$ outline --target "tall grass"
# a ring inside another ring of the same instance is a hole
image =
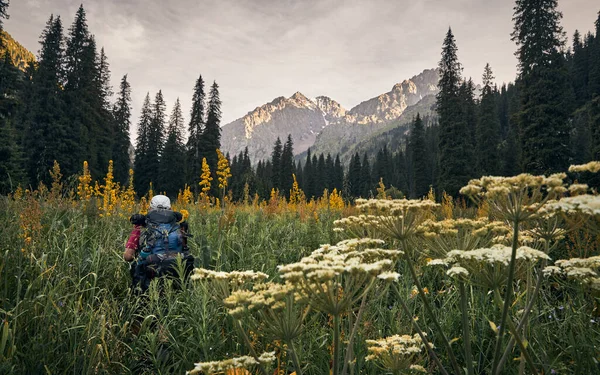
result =
[[[154,283],[146,297],[134,296],[130,290],[129,264],[122,260],[122,250],[131,228],[127,218],[117,215],[100,217],[93,204],[84,209],[68,200],[53,202],[31,196],[23,199],[0,199],[0,320],[0,373],[13,374],[182,374],[196,362],[222,359],[248,353],[248,349],[235,331],[232,319],[202,283],[188,283],[180,292]],[[341,210],[319,209],[315,214],[301,215],[296,211],[269,212],[268,208],[236,207],[218,210],[188,207],[190,227],[194,236],[189,243],[197,265],[226,271],[251,269],[275,276],[278,265],[297,261],[324,243],[335,243],[341,238],[333,229],[333,221],[341,216]],[[532,314],[527,329],[529,345],[536,348],[538,358],[559,374],[591,374],[599,372],[600,338],[598,296],[578,287],[544,282],[539,303]],[[417,316],[423,327],[432,327],[431,322],[414,290],[408,266],[400,262],[399,272],[403,275],[397,284],[398,294],[392,289],[367,304],[352,348],[357,358],[352,367],[353,374],[382,374],[381,370],[364,360],[366,350],[365,339],[412,332],[411,319]],[[453,346],[462,345],[462,323],[459,293],[447,280],[423,262],[413,265],[422,285],[427,288],[435,317]],[[486,296],[467,289],[469,312],[478,311],[468,316],[475,374],[491,365],[487,362],[494,350],[495,336],[488,321],[500,321],[499,315]],[[323,313],[315,315],[296,344],[304,374],[329,374],[332,322]],[[254,331],[253,346],[277,351],[279,362],[274,365],[289,374],[294,367],[280,343],[274,342]],[[351,321],[342,320],[341,341],[346,340],[352,328]],[[427,333],[437,348],[444,347],[437,332],[430,329]],[[509,360],[505,372],[518,373],[519,361]],[[398,303],[399,295],[404,297],[411,316],[406,315]],[[24,238],[23,221],[41,224],[36,232],[31,224]],[[456,207],[455,215],[472,215],[473,209]],[[554,252],[563,254],[571,251],[566,242]],[[456,351],[458,363],[466,363],[460,351]],[[439,350],[442,362],[449,363],[443,351]]]

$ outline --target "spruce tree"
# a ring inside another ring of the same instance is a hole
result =
[[[469,80],[462,83],[460,91],[461,100],[463,107],[464,118],[466,122],[467,130],[471,144],[469,150],[471,153],[470,157],[474,157],[474,152],[476,145],[476,131],[478,119],[477,116],[477,105],[475,99],[475,85],[470,77]]]
[[[0,132],[3,138],[0,144],[0,194],[3,195],[15,190],[18,185],[25,186],[25,164],[21,147],[13,123],[16,117],[16,113],[19,108],[19,102],[17,94],[17,79],[19,74],[18,70],[13,64],[8,52],[5,52],[4,59],[0,64]]]
[[[92,176],[99,177],[106,169],[106,149],[111,149],[105,143],[107,139],[104,135],[108,124],[104,124],[101,113],[103,105],[101,94],[99,65],[97,63],[96,43],[88,28],[85,9],[81,5],[70,28],[66,44],[65,59],[65,82],[64,87],[66,104],[68,109],[67,126],[67,132],[70,138],[65,139],[65,144],[72,150],[67,158],[59,161],[64,175],[68,175],[79,171],[82,160],[87,160]]]
[[[337,189],[337,190],[340,194],[343,190],[344,180],[344,169],[341,163],[341,161],[339,155],[337,153],[334,164],[333,181],[333,188]]]
[[[295,172],[294,158],[293,151],[293,141],[290,133],[287,139],[285,144],[281,155],[280,174],[280,188],[284,195],[289,198],[289,195],[292,188],[293,182],[293,175]]]
[[[186,179],[189,185],[193,187],[195,194],[198,194],[198,191],[201,171],[200,144],[200,137],[204,130],[205,124],[205,102],[204,83],[201,74],[195,83],[192,101],[192,107],[190,113],[190,121],[188,127],[189,137],[187,143]]]
[[[218,160],[216,150],[220,148],[220,143],[221,131],[220,127],[221,115],[221,103],[217,83],[213,82],[209,95],[206,124],[204,129],[201,134],[199,139],[200,159],[206,158],[207,162],[214,174],[217,169],[217,162]]]
[[[492,70],[489,64],[485,65],[483,77],[483,86],[479,108],[479,115],[476,132],[476,149],[477,171],[478,175],[497,175],[500,171],[500,159],[498,149],[500,141],[500,123],[497,111],[496,94],[494,90],[493,82],[494,78]]]
[[[315,195],[314,181],[314,169],[312,163],[312,159],[310,147],[307,151],[306,161],[304,166],[303,175],[303,185],[301,185],[304,191],[307,198],[309,199]]]
[[[579,107],[587,101],[588,97],[589,65],[589,48],[585,47],[580,34],[578,30],[576,30],[573,36],[573,52],[571,64],[571,82],[574,92],[577,107]]]
[[[466,184],[473,174],[472,170],[474,162],[472,158],[472,135],[468,130],[468,126],[460,93],[462,68],[457,56],[457,48],[454,36],[450,28],[444,40],[442,52],[442,58],[439,64],[440,72],[440,79],[438,84],[440,91],[437,95],[437,108],[439,119],[439,138],[440,166],[439,187],[452,196],[456,196],[460,188]]]
[[[588,84],[589,96],[593,98],[593,95],[600,95],[600,12],[599,10],[597,19],[595,22],[595,36],[592,40],[589,46],[589,73]]]
[[[117,99],[112,111],[115,123],[115,135],[113,143],[112,156],[115,181],[119,182],[123,185],[127,182],[129,169],[131,168],[131,163],[129,154],[130,142],[131,110],[131,88],[126,75],[124,75],[121,81]]]
[[[430,181],[429,174],[429,163],[425,140],[425,129],[420,114],[418,114],[414,121],[412,127],[409,137],[409,148],[411,153],[412,167],[412,174],[411,178],[413,182],[413,188],[410,194],[411,198],[420,198],[426,196],[429,190]]]
[[[569,147],[571,128],[569,117],[572,107],[572,92],[568,80],[568,73],[563,52],[564,34],[559,22],[563,15],[557,10],[557,0],[517,0],[513,19],[515,23],[512,38],[518,46],[517,55],[519,62],[520,101],[519,124],[522,142],[523,164],[526,171],[537,174],[552,173],[566,170],[569,165],[570,151]]]
[[[150,175],[150,181],[152,181],[157,191],[163,191],[162,186],[159,185],[164,181],[159,175],[160,161],[164,148],[166,128],[166,105],[161,90],[159,90],[155,97],[155,98],[151,111],[151,120],[148,129],[148,143],[146,157],[148,172]]]
[[[154,172],[151,158],[149,158],[149,154],[150,130],[153,119],[152,106],[149,93],[147,93],[141,110],[141,114],[139,119],[135,151],[135,158],[134,167],[136,192],[141,196],[145,195],[149,188],[149,184],[153,179]]]
[[[313,163],[313,165],[316,165],[315,171],[316,169],[315,177],[316,187],[315,196],[322,196],[324,191],[326,188],[326,178],[327,180],[326,171],[326,166],[324,154],[320,154],[316,163]],[[314,162],[314,157],[313,160]]]
[[[176,198],[178,190],[184,188],[185,180],[184,166],[185,160],[185,146],[183,136],[184,121],[181,108],[179,97],[176,101],[171,114],[167,131],[167,137],[163,151],[160,160],[160,177],[161,181],[160,185],[161,191],[165,191],[169,197]]]
[[[361,164],[360,181],[360,196],[367,198],[371,196],[371,190],[373,186],[372,172],[368,158],[367,154],[364,152]]]
[[[282,143],[279,137],[278,137],[275,142],[271,155],[272,175],[272,184],[273,188],[281,191],[281,175],[282,177],[281,168],[281,164],[283,149]]]
[[[361,185],[360,187],[362,169],[360,157],[358,153],[355,153],[352,158],[349,166],[348,175],[348,179],[349,189],[352,197],[357,198],[361,196]]]
[[[41,36],[41,46],[38,67],[32,78],[31,93],[29,110],[24,115],[28,136],[25,140],[25,146],[29,181],[34,187],[40,182],[49,183],[50,179],[48,171],[52,168],[54,160],[61,161],[67,159],[67,154],[74,151],[69,146],[65,139],[72,136],[68,131],[65,121],[65,109],[62,86],[64,82],[64,63],[63,32],[62,23],[59,17],[50,17]]]

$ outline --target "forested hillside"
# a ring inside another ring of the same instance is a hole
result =
[[[300,94],[279,100],[295,107],[335,113],[322,121],[328,125],[314,147],[294,158],[294,141],[306,147],[305,141],[283,136],[261,154],[270,156],[262,160],[252,160],[249,151],[227,156],[233,172],[231,187],[234,200],[245,194],[268,198],[274,190],[288,197],[295,177],[308,198],[321,195],[325,189],[342,191],[346,198],[375,195],[380,183],[397,194],[416,197],[423,196],[432,188],[438,196],[444,191],[454,196],[469,179],[483,175],[513,175],[521,172],[552,173],[563,170],[571,163],[582,163],[600,157],[600,16],[595,24],[595,31],[582,35],[575,30],[570,47],[560,24],[561,15],[553,1],[533,12],[521,1],[517,1],[513,39],[516,44],[519,67],[515,82],[497,87],[491,65],[482,66],[481,87],[476,87],[472,78],[463,77],[459,45],[450,28],[442,42],[442,56],[436,71],[431,70],[395,86],[390,92],[347,111],[323,97],[314,103]],[[88,28],[85,10],[82,6],[65,32],[61,16],[51,16],[42,34],[37,64],[25,67],[20,61],[29,57],[20,48],[10,47],[1,65],[0,114],[4,142],[0,162],[0,192],[6,194],[21,186],[37,187],[39,183],[50,184],[54,160],[60,164],[60,173],[74,181],[83,173],[85,160],[92,179],[100,179],[113,159],[115,180],[123,185],[133,183],[138,194],[143,195],[151,188],[174,196],[187,184],[198,195],[204,158],[212,180],[217,180],[218,149],[231,139],[221,140],[219,87],[215,81],[206,95],[202,75],[193,86],[193,104],[188,122],[178,100],[173,106],[169,117],[162,92],[147,94],[137,124],[131,124],[131,88],[126,75],[115,90],[111,87],[108,58]],[[377,127],[350,142],[353,133],[340,122],[372,117],[379,112]],[[435,90],[427,80],[432,71],[440,75]],[[339,135],[324,143],[319,143],[325,132]],[[383,121],[387,117],[401,109],[402,113],[395,121]],[[418,91],[439,92],[436,96],[417,97]],[[131,163],[129,147],[135,143],[135,162]],[[137,139],[130,141],[130,130],[137,125]],[[324,147],[334,141],[338,147]],[[7,38],[8,45],[19,45]]]

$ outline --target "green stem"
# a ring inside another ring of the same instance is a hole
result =
[[[356,321],[353,326],[353,328],[348,343],[344,360],[343,368],[341,374],[345,375],[349,364],[352,359],[352,347],[354,338],[358,330],[359,323],[361,320],[365,305],[366,305],[367,295],[369,294],[364,294],[361,303],[360,307],[357,314]]]
[[[509,272],[506,287],[506,291],[504,300],[504,304],[502,308],[502,314],[500,322],[498,335],[494,353],[492,369],[492,373],[496,373],[500,358],[503,340],[504,331],[506,327],[508,312],[514,292],[513,287],[513,283],[516,265],[516,253],[518,244],[519,222],[518,216],[514,221],[513,226],[513,234],[511,258],[509,265]]]
[[[457,374],[462,373],[450,343],[445,334],[442,328],[432,310],[428,300],[425,294],[412,264],[412,260],[405,256],[405,259],[410,271],[413,281],[415,284],[419,293],[418,294],[424,305],[426,311],[432,320],[436,329],[436,333],[438,333],[442,338],[443,343],[446,348],[453,370]]]
[[[333,362],[332,375],[339,375],[339,357],[340,335],[340,317],[339,313],[333,316],[334,333],[333,340]]]
[[[441,363],[441,362],[433,350],[427,339],[427,338],[419,326],[417,322],[413,319],[411,314],[409,310],[404,301],[403,296],[401,296],[397,288],[398,287],[393,286],[400,298],[399,299],[400,304],[404,312],[411,320],[413,327],[417,332],[421,339],[424,345],[427,350],[430,357],[439,369],[443,375],[448,375],[448,373]]]
[[[263,365],[259,360],[259,357],[254,349],[239,320],[235,320],[236,322],[236,326],[241,335],[249,349],[250,353],[252,356],[256,361],[260,370],[263,375],[268,375],[268,374]]]
[[[292,341],[291,340],[287,342],[288,349],[288,353],[289,353],[292,359],[295,369],[296,374],[298,375],[302,375],[302,370],[299,359],[298,359],[296,351]]]
[[[519,333],[511,319],[507,319],[505,324],[508,326],[509,331],[513,336],[521,352],[521,354],[525,359],[530,370],[534,375],[537,375],[538,373],[531,357],[521,338]],[[496,288],[494,291],[494,298],[499,307],[503,305],[498,289]],[[499,375],[500,374],[499,370],[492,373]]]
[[[532,309],[534,303],[541,288],[543,278],[543,274],[541,271],[545,266],[546,262],[543,261],[538,274],[535,287],[526,307],[517,326],[516,330],[519,331],[524,328],[525,325],[528,320],[528,317]],[[502,357],[498,365],[497,374],[501,373],[502,370],[515,344],[515,338],[511,337]]]
[[[463,340],[467,365],[467,375],[474,375],[473,361],[471,344],[470,329],[467,298],[464,284],[461,280],[459,283],[459,288],[461,303],[461,308],[463,335]]]

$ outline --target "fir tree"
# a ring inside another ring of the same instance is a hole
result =
[[[293,183],[293,175],[295,172],[295,168],[293,156],[293,143],[292,139],[291,134],[289,134],[285,144],[281,155],[280,176],[280,189],[288,199]]]
[[[440,167],[439,185],[441,189],[453,196],[457,195],[460,188],[465,185],[472,176],[472,169],[474,162],[472,158],[472,136],[469,132],[460,93],[462,67],[458,60],[456,41],[450,28],[443,43],[442,58],[439,64],[440,72],[440,79],[438,84],[440,91],[437,96],[437,107],[440,133],[439,137]]]
[[[326,183],[327,178],[326,175],[326,169],[325,156],[321,153],[317,159],[315,154],[313,157],[313,168],[316,164],[315,173],[315,196],[322,196],[323,192],[327,188]]]
[[[358,153],[355,153],[352,158],[349,167],[348,174],[348,178],[347,178],[349,186],[350,194],[355,198],[361,197],[361,185],[360,187],[362,169],[360,157]]]
[[[182,189],[185,183],[184,165],[185,161],[185,146],[183,136],[184,119],[182,114],[180,102],[178,97],[174,106],[171,114],[167,131],[167,137],[163,151],[160,160],[160,172],[161,184],[160,182],[161,191],[165,191],[167,195],[173,198],[177,196],[178,189]]]
[[[272,187],[278,190],[281,190],[281,175],[282,177],[281,168],[281,164],[283,149],[282,143],[279,137],[278,137],[275,142],[271,155],[271,159],[272,171],[271,170],[272,178]]]
[[[588,91],[590,97],[593,97],[593,94],[600,95],[600,12],[599,10],[597,19],[595,22],[595,37],[591,41],[589,45],[589,56]]]
[[[303,185],[301,185],[304,191],[307,198],[309,199],[315,195],[315,169],[317,165],[313,166],[312,161],[312,157],[310,147],[307,152],[306,160],[303,171]]]
[[[195,83],[190,116],[190,121],[188,127],[189,137],[187,143],[187,160],[186,165],[187,173],[187,180],[189,185],[194,187],[195,194],[198,194],[198,184],[201,172],[200,141],[200,137],[204,130],[205,124],[205,102],[204,83],[201,74]]]
[[[146,157],[147,164],[151,182],[153,182],[157,191],[162,191],[160,183],[164,181],[159,175],[160,161],[164,148],[166,128],[166,105],[161,90],[159,90],[155,97],[155,98],[151,111],[151,120],[148,127],[148,139]]]
[[[113,108],[113,115],[115,123],[115,135],[113,144],[112,155],[114,170],[115,181],[119,182],[123,185],[127,182],[129,169],[131,168],[131,163],[129,155],[130,139],[131,113],[131,90],[129,82],[127,80],[127,75],[124,75],[121,81],[117,100]]]
[[[220,142],[221,132],[220,126],[221,116],[221,103],[217,83],[214,81],[209,94],[209,98],[206,123],[205,127],[200,136],[199,142],[200,158],[205,157],[213,173],[217,170],[217,162],[218,160],[216,150],[221,148]]]
[[[105,119],[102,115],[103,105],[99,66],[97,59],[95,38],[89,33],[85,9],[81,5],[70,28],[66,44],[65,61],[65,98],[68,110],[67,133],[69,137],[63,141],[71,151],[68,156],[60,161],[62,170],[65,175],[69,175],[78,171],[83,160],[87,160],[92,176],[99,176],[106,168],[112,146],[110,142],[112,135],[110,130],[111,124],[104,123]]]
[[[344,169],[341,163],[340,159],[339,154],[337,154],[334,162],[333,177],[333,184],[332,188],[336,188],[338,192],[342,192],[344,187]]]
[[[588,98],[589,63],[589,49],[585,47],[578,30],[576,30],[573,36],[573,52],[571,64],[571,82],[574,92],[577,107],[583,105]]]
[[[564,43],[564,33],[559,23],[562,15],[557,9],[557,0],[516,0],[514,18],[515,24],[512,38],[518,46],[517,55],[519,60],[520,104],[519,121],[522,144],[524,169],[528,172],[540,174],[564,171],[569,167],[570,152],[569,148],[571,128],[569,117],[572,106],[572,94],[568,80],[568,74],[562,50]]]
[[[54,160],[63,160],[67,158],[67,153],[74,151],[68,148],[69,144],[64,140],[69,136],[65,121],[65,106],[64,106],[62,85],[64,81],[64,73],[63,66],[64,62],[63,33],[62,23],[59,17],[50,17],[41,36],[41,45],[38,68],[33,75],[29,110],[24,115],[28,136],[25,141],[26,157],[28,161],[27,170],[30,183],[35,187],[40,181],[48,183],[50,177],[48,171],[52,168]]]
[[[418,113],[413,125],[409,137],[409,148],[411,153],[412,167],[412,174],[411,178],[413,182],[413,188],[410,194],[411,198],[420,198],[426,196],[429,190],[430,181],[429,174],[429,164],[425,140],[425,132],[423,122],[419,114]]]
[[[370,197],[373,181],[372,176],[372,172],[368,158],[366,153],[364,153],[363,158],[361,163],[360,182],[360,196],[365,197],[365,198]]]
[[[138,129],[136,143],[134,169],[136,180],[136,190],[139,196],[145,195],[153,178],[155,171],[149,154],[150,148],[149,144],[150,140],[150,130],[153,119],[152,106],[149,93],[147,93],[142,107],[138,125]]]
[[[500,141],[500,124],[497,112],[496,96],[493,85],[494,76],[490,65],[486,63],[483,76],[483,86],[479,108],[479,118],[477,123],[476,136],[477,173],[480,175],[497,175],[500,171],[500,163],[498,149]]]

